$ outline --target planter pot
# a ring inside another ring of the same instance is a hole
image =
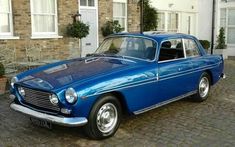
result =
[[[3,94],[5,94],[6,90],[6,88],[7,78],[5,77],[1,77],[0,80],[0,95]]]
[[[226,49],[214,49],[214,54],[218,54],[223,55],[223,58],[226,59],[228,58],[228,50]]]

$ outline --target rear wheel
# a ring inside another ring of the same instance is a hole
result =
[[[193,94],[193,100],[199,102],[205,101],[208,97],[210,89],[210,84],[211,80],[210,82],[211,79],[209,75],[207,74],[209,73],[203,73],[200,78],[198,86],[197,92],[194,96]]]
[[[117,98],[111,95],[106,95],[98,100],[93,107],[90,113],[88,123],[85,127],[85,133],[90,137],[94,139],[102,139],[107,138],[113,136],[116,132],[120,124],[121,116],[121,107],[120,103]]]

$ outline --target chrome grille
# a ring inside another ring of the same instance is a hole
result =
[[[51,94],[47,92],[40,91],[27,88],[24,87],[25,92],[24,101],[26,104],[30,104],[30,105],[45,109],[56,111],[60,111],[60,110],[59,106],[56,106],[51,103],[49,99],[49,97]]]

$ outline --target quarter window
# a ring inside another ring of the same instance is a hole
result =
[[[12,24],[12,13],[11,4],[11,0],[0,0],[0,36],[11,36],[13,35]]]
[[[199,50],[197,45],[195,41],[190,39],[184,39],[184,43],[186,55],[188,57],[192,57],[199,56]]]
[[[58,35],[58,31],[57,16],[57,0],[31,0],[31,8],[32,26],[32,34],[33,36],[42,35]]]
[[[170,39],[172,40],[168,40],[163,42],[162,43],[160,50],[159,61],[175,60],[176,59],[184,58],[184,51],[182,41],[182,39]]]

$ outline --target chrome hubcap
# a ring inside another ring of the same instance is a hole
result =
[[[118,117],[117,110],[115,106],[111,103],[107,103],[103,105],[99,110],[97,114],[97,126],[99,130],[103,133],[107,133],[111,131],[116,126]]]
[[[202,98],[204,97],[208,94],[209,90],[209,82],[208,78],[204,77],[203,77],[200,82],[199,85],[199,93]]]

